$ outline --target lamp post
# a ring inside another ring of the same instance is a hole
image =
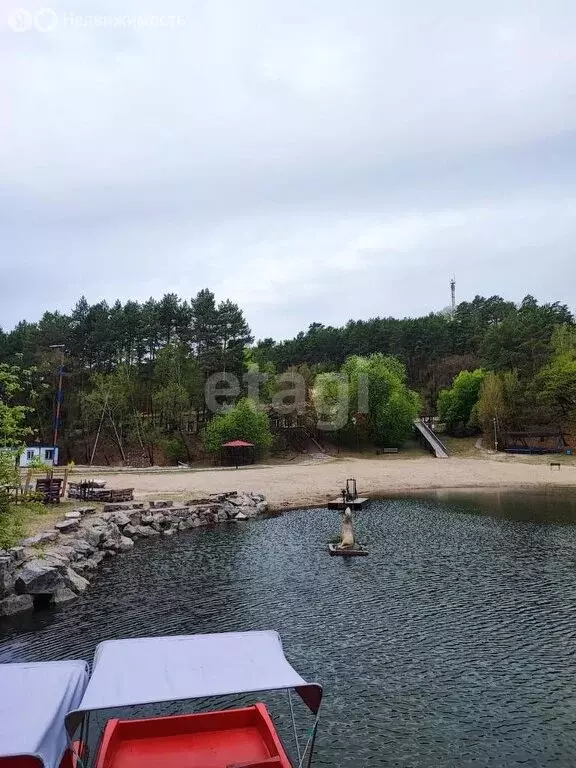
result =
[[[62,394],[64,359],[64,353],[65,345],[61,344],[50,345],[50,349],[59,349],[61,354],[60,360],[59,373],[57,396],[55,417],[53,439],[53,447],[57,448],[58,435],[59,431],[62,396]]]

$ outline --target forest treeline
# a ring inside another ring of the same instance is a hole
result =
[[[117,445],[120,453],[127,444],[136,444],[153,459],[153,446],[163,442],[163,451],[172,458],[183,453],[182,421],[190,412],[204,410],[204,383],[211,374],[221,370],[239,375],[249,368],[276,374],[296,367],[312,385],[317,374],[339,370],[350,356],[367,356],[377,353],[397,359],[405,368],[407,386],[419,393],[423,412],[435,413],[440,391],[450,388],[461,371],[489,371],[504,382],[505,373],[515,376],[515,403],[525,400],[520,413],[524,422],[542,418],[542,410],[536,417],[528,407],[544,371],[573,353],[559,351],[559,328],[574,329],[574,318],[566,305],[559,303],[540,303],[529,295],[518,305],[497,296],[459,303],[454,313],[444,312],[417,318],[398,319],[387,317],[350,321],[338,328],[315,323],[294,338],[280,342],[267,338],[256,343],[240,307],[228,299],[217,303],[213,293],[205,289],[188,301],[170,293],[158,300],[90,304],[82,297],[70,314],[48,312],[36,323],[21,321],[12,331],[0,332],[0,363],[21,369],[23,381],[20,402],[35,409],[28,419],[39,440],[50,444],[54,423],[55,389],[62,355],[64,367],[61,438],[69,456],[78,444],[88,445],[99,425]],[[571,405],[569,401],[562,412],[570,419]],[[563,375],[570,377],[570,366]]]

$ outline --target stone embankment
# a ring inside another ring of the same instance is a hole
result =
[[[136,539],[161,535],[168,536],[198,527],[222,523],[245,521],[266,512],[267,504],[263,494],[228,492],[177,505],[170,501],[157,501],[134,503],[105,504],[101,512],[90,506],[79,507],[65,515],[65,519],[55,524],[55,528],[23,541],[22,545],[7,551],[0,550],[0,618],[52,604],[64,603],[75,598],[87,589],[90,575],[104,559],[129,550],[133,547]]]

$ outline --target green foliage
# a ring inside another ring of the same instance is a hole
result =
[[[576,421],[576,355],[572,353],[565,353],[557,356],[536,375],[532,387],[538,402],[543,406],[548,423],[561,425]]]
[[[187,462],[189,459],[188,452],[186,444],[181,436],[177,435],[169,438],[164,438],[160,440],[160,446],[167,459],[173,464],[177,464],[179,462]]]
[[[456,378],[451,388],[440,391],[438,402],[438,413],[440,420],[444,422],[449,433],[458,436],[462,436],[475,430],[478,426],[477,406],[483,382],[486,375],[485,371],[480,368],[472,372],[463,370]]]
[[[0,549],[7,549],[18,544],[26,535],[24,513],[18,504],[11,507],[3,509],[2,494],[0,490]]]
[[[413,431],[413,423],[419,412],[420,403],[418,395],[408,389],[406,382],[406,371],[401,362],[391,357],[380,354],[375,354],[369,357],[351,356],[343,365],[340,373],[325,373],[317,375],[314,390],[314,401],[322,425],[327,428],[339,429],[342,439],[351,444],[368,444],[386,447],[401,447]]]
[[[60,438],[63,459],[74,449],[77,460],[87,460],[103,414],[101,442],[138,445],[152,457],[159,440],[178,435],[190,409],[204,411],[203,384],[212,373],[222,370],[240,375],[245,368],[261,374],[296,370],[303,375],[309,392],[318,373],[337,372],[349,357],[379,354],[397,359],[406,369],[406,387],[420,391],[430,412],[434,412],[440,390],[447,389],[460,371],[481,368],[504,374],[516,370],[522,409],[510,411],[510,420],[518,423],[520,410],[527,423],[522,426],[571,417],[569,402],[561,403],[561,382],[554,393],[554,380],[563,379],[559,362],[539,380],[546,394],[539,396],[536,383],[538,372],[563,355],[574,352],[576,332],[573,315],[560,303],[540,304],[529,295],[518,306],[498,296],[481,297],[459,304],[454,314],[442,312],[415,318],[378,317],[334,327],[314,323],[293,338],[279,343],[268,337],[249,349],[248,359],[243,357],[253,338],[240,307],[228,300],[218,302],[211,291],[206,288],[187,300],[172,294],[142,302],[89,303],[82,297],[70,313],[46,312],[38,323],[22,321],[9,333],[0,332],[0,444],[21,444],[32,429],[46,445],[52,441],[54,401],[61,352],[49,349],[50,344],[65,344],[64,400],[62,408]],[[263,402],[273,402],[278,389],[273,377],[259,388]],[[372,429],[371,416],[356,419],[360,438],[368,440]],[[348,419],[343,428],[343,436],[357,432]],[[6,379],[7,373],[17,378],[17,390]],[[390,419],[383,408],[378,418],[381,424]],[[77,456],[77,445],[88,447]],[[106,393],[110,401],[104,410]]]
[[[20,444],[31,431],[25,424],[26,417],[30,409],[25,406],[16,404],[15,400],[24,388],[23,383],[24,371],[19,367],[0,363],[0,445],[12,447]]]
[[[267,414],[258,409],[254,401],[248,398],[243,398],[233,407],[225,412],[214,417],[205,428],[203,435],[203,441],[206,452],[216,455],[220,452],[222,444],[234,440],[242,440],[253,443],[257,454],[263,454],[272,444],[272,437]]]

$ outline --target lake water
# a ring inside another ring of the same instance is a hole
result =
[[[358,539],[370,546],[370,557],[347,560],[329,557],[324,545],[339,532],[339,514],[325,510],[299,511],[262,521],[199,530],[165,539],[140,541],[132,551],[105,562],[85,596],[67,606],[13,620],[0,626],[0,661],[43,660],[70,657],[91,658],[97,642],[114,637],[274,628],[282,635],[287,656],[305,677],[322,682],[326,691],[314,764],[329,767],[364,766],[573,766],[576,753],[576,501],[562,494],[442,494],[421,498],[399,498],[372,502],[357,518]],[[270,701],[288,741],[287,712],[284,698]]]

